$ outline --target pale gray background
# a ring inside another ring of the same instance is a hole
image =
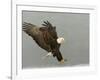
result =
[[[68,60],[68,61],[63,64],[59,64],[56,58],[51,57],[44,59],[42,59],[43,56],[47,54],[47,52],[39,47],[31,37],[26,34],[27,33],[22,32],[23,37],[22,38],[22,45],[23,43],[22,51],[23,49],[22,56],[22,68],[33,68],[46,67],[50,67],[65,66],[69,66],[84,65],[88,65],[89,63],[89,14],[81,13],[59,13],[43,12],[26,11],[24,11],[22,12],[23,16],[23,22],[28,22],[36,25],[41,26],[41,25],[45,19],[45,21],[47,20],[51,22],[55,27],[56,25],[58,35],[65,38],[65,42],[62,45],[60,49],[62,54],[64,58]]]

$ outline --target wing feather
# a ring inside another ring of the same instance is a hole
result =
[[[34,36],[32,35],[36,34],[35,28],[36,29],[38,29],[35,24],[34,26],[33,24],[24,22],[22,25],[22,27],[23,31],[27,33],[29,36]]]
[[[43,36],[43,32],[39,30],[41,29],[35,25],[34,25],[30,23],[25,23],[27,22],[23,23],[23,31],[27,33],[28,35],[32,37],[39,46],[40,47],[44,49],[49,52],[50,52],[51,49],[49,44],[46,43],[44,37]]]

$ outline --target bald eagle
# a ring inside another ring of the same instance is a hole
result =
[[[64,38],[58,38],[56,30],[56,27],[52,25],[49,21],[44,21],[44,24],[43,22],[42,27],[37,27],[39,26],[30,23],[24,22],[23,22],[22,26],[22,30],[30,36],[32,37],[32,38],[39,46],[40,47],[48,52],[47,56],[51,55],[52,53],[53,57],[56,57],[59,62],[63,63],[64,61],[64,60],[60,51],[60,48],[61,44],[64,40]]]

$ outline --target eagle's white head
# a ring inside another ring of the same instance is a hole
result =
[[[62,44],[64,42],[64,38],[63,37],[59,37],[57,40],[58,45],[59,44]]]

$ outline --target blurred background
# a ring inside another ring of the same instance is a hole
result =
[[[64,13],[46,12],[41,12],[27,11],[23,11],[22,14],[22,18],[23,22],[28,22],[36,25],[42,27],[42,23],[47,20],[52,23],[52,25],[56,26],[56,29],[59,37],[64,37],[65,41],[61,46],[60,50],[64,59],[68,59],[67,60],[64,64],[60,64],[57,60],[56,58],[52,57],[53,56],[43,59],[43,58],[47,53],[46,51],[38,46],[33,39],[24,32],[22,32],[22,64],[22,68],[40,68],[51,67],[55,67],[74,66],[82,66],[89,65],[89,14],[85,13]]]

